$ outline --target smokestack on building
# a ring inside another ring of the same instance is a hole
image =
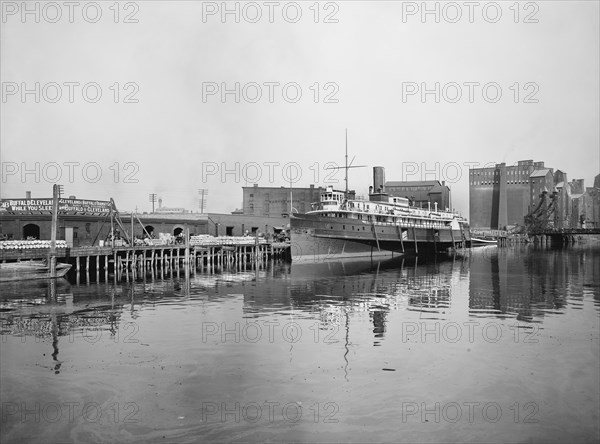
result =
[[[31,199],[31,191],[26,191],[26,199]]]
[[[378,166],[374,167],[373,168],[373,180],[374,192],[376,193],[385,191],[384,187],[385,181],[385,172],[384,167]]]

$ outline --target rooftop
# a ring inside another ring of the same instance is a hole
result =
[[[551,169],[545,168],[541,169],[538,169],[533,171],[530,175],[530,177],[543,177],[547,175],[550,170]]]
[[[400,187],[405,186],[403,187],[418,186],[441,186],[440,182],[437,179],[432,181],[391,181],[385,182],[385,187]]]

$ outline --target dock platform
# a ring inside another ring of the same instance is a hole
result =
[[[139,270],[161,268],[168,268],[172,269],[188,265],[199,269],[270,260],[272,258],[289,259],[290,249],[290,242],[269,242],[251,238],[241,242],[236,239],[221,238],[217,237],[205,242],[197,242],[193,245],[176,244],[162,245],[110,246],[91,246],[67,248],[58,248],[55,253],[58,261],[73,264],[77,273],[104,270],[106,274],[110,271]],[[50,253],[50,248],[24,248],[22,249],[0,249],[0,262],[7,262],[48,259]]]

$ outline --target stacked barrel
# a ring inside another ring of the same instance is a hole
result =
[[[0,241],[0,250],[18,250],[41,249],[49,249],[51,246],[51,240],[6,240],[4,241]],[[60,249],[63,248],[67,248],[67,243],[63,240],[56,240],[56,248]]]

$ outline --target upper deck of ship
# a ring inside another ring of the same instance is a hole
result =
[[[353,199],[346,199],[346,193],[328,186],[325,191],[320,194],[320,201],[312,204],[312,209],[308,214],[322,213],[320,214],[340,213],[364,214],[378,216],[398,216],[411,218],[445,220],[453,220],[461,217],[456,212],[441,210],[437,209],[437,203],[434,204],[434,208],[422,208],[411,206],[408,198],[390,196],[385,193],[373,193],[369,195],[369,200]]]

